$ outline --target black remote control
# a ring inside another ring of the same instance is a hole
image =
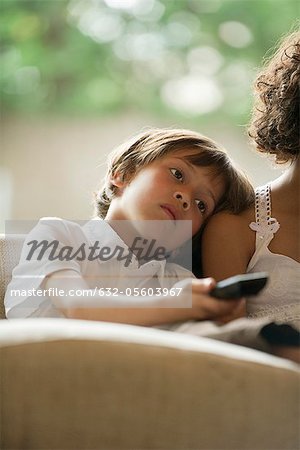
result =
[[[234,276],[227,279],[221,281],[217,283],[216,287],[210,292],[210,295],[216,298],[221,299],[238,299],[242,297],[255,295],[264,288],[268,280],[268,274],[265,272],[261,272],[257,273],[254,273]]]

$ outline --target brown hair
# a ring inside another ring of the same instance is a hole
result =
[[[299,113],[300,109],[299,100],[300,78],[300,32],[296,31],[284,39],[276,53],[267,63],[255,81],[255,102],[252,116],[252,120],[248,132],[250,137],[254,139],[257,149],[262,152],[276,155],[276,163],[292,162],[298,157],[299,153],[300,134],[299,129]]]
[[[254,195],[252,186],[245,175],[238,169],[233,164],[224,149],[208,138],[198,133],[192,131],[179,129],[148,129],[124,143],[113,151],[109,157],[107,171],[104,182],[99,192],[95,194],[95,211],[97,216],[105,218],[111,202],[117,191],[117,187],[112,184],[111,179],[117,174],[123,180],[129,180],[143,167],[158,159],[159,159],[170,153],[187,148],[198,151],[198,153],[188,156],[187,159],[196,166],[211,167],[213,174],[217,177],[222,177],[225,183],[225,190],[224,194],[216,206],[215,212],[226,209],[236,214],[248,208],[253,203]]]

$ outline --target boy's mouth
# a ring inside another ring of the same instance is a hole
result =
[[[171,205],[165,204],[163,205],[161,205],[161,207],[172,220],[175,221],[177,220],[177,216],[175,208]]]

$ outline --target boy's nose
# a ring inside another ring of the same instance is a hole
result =
[[[174,198],[175,198],[181,202],[184,210],[188,210],[190,207],[190,202],[187,196],[184,194],[180,192],[175,192],[174,194]]]

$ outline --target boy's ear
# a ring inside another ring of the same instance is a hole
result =
[[[124,188],[126,185],[127,184],[125,180],[123,180],[123,178],[119,173],[115,173],[117,174],[112,175],[110,179],[112,185],[118,188]]]

